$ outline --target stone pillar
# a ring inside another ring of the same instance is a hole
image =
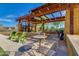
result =
[[[21,21],[19,21],[18,26],[18,31],[22,31],[22,25]]]
[[[76,6],[72,5],[74,6],[69,6],[71,7],[66,10],[65,25],[65,32],[66,36],[65,37],[67,46],[68,54],[71,56],[75,54],[72,52],[74,52],[72,48],[72,44],[70,44],[70,42],[67,36],[67,34],[79,35],[79,6],[78,8],[79,5],[74,5]]]
[[[74,9],[74,34],[78,34],[79,36],[79,5],[75,8]]]
[[[73,19],[74,21],[73,15],[74,17],[74,11],[72,7],[70,5],[70,8],[66,9],[65,24],[65,36],[67,47],[67,49],[68,55],[72,56],[73,55],[73,51],[71,47],[70,42],[67,37],[67,34],[73,34],[74,30],[73,31],[74,25],[73,27],[74,24]]]
[[[78,34],[79,36],[79,6],[78,8],[79,4],[78,6],[77,4],[75,8],[73,4],[72,7],[71,5],[69,9],[66,9],[66,13],[65,22],[65,34]]]
[[[68,34],[70,33],[70,10],[68,9],[66,9],[66,13],[65,20],[65,32],[63,33]]]
[[[35,27],[34,28],[34,24],[32,24],[32,31],[34,31]]]

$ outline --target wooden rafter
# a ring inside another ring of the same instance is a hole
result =
[[[57,12],[57,11],[64,10],[68,7],[68,4],[53,4],[53,3],[46,5],[46,7],[40,7],[40,8],[36,9],[35,10],[32,10],[32,12],[35,16],[42,16],[42,15],[50,14],[50,13]],[[41,13],[38,12],[40,9]],[[49,8],[47,9],[47,8]],[[45,6],[45,5],[44,6]],[[48,10],[49,9],[49,10]]]
[[[36,24],[45,23],[53,22],[60,21],[65,21],[65,17],[57,17],[59,18],[54,18],[43,20],[39,21],[41,20],[35,20],[37,21],[32,20],[31,22]]]
[[[52,13],[59,11],[64,10],[71,7],[69,6],[72,4],[64,3],[56,3],[58,4],[54,3],[49,3],[47,4],[33,10],[32,11],[33,15],[38,16],[36,17],[40,16]],[[75,6],[79,4],[75,4],[72,6],[77,7]],[[40,11],[42,13],[37,12]]]
[[[58,11],[65,10],[65,9],[70,7],[70,4],[67,4],[64,3],[62,4],[63,3],[59,4],[54,3],[56,4],[51,3],[47,3],[49,4],[46,4],[31,11],[33,12],[27,16],[23,16],[17,19],[17,20],[21,21],[25,20],[26,22],[39,23],[37,24],[42,23],[52,22],[59,21],[64,21],[64,17],[52,18],[45,20],[34,20],[34,17],[38,17],[49,14],[54,13]],[[74,6],[78,5],[76,4],[72,5]]]

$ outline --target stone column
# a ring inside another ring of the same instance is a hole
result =
[[[78,6],[74,8],[74,34],[78,34],[79,36],[79,5],[76,5]]]
[[[73,11],[74,12],[72,7],[70,5],[70,8],[66,9],[66,10],[65,23],[65,36],[67,47],[67,49],[68,55],[72,56],[73,55],[73,51],[71,47],[69,39],[67,38],[67,34],[73,34],[74,29],[73,31],[74,26],[72,25],[74,25],[73,20],[74,20],[73,15],[74,17],[73,13],[74,15]],[[72,27],[73,27],[73,28],[72,29]]]
[[[18,31],[22,31],[22,25],[21,21],[19,21],[18,26]]]
[[[72,7],[71,5],[69,9],[66,9],[66,13],[65,22],[65,34],[78,34],[79,36],[79,6],[78,8],[79,5],[74,6],[73,4]]]
[[[65,20],[65,34],[69,34],[70,32],[70,10],[68,9],[66,9],[66,13]]]
[[[74,52],[72,48],[72,44],[70,44],[70,42],[67,36],[67,34],[79,35],[79,5],[74,5],[76,6],[72,5],[74,6],[69,6],[71,7],[66,10],[65,25],[65,32],[66,36],[65,37],[67,46],[68,54],[72,56],[73,54],[74,56]]]

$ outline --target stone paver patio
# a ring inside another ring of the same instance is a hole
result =
[[[13,42],[10,40],[8,40],[8,36],[5,36],[0,34],[0,48],[1,46],[4,50],[5,51],[18,51],[18,48],[22,46],[22,44],[20,43]]]
[[[10,40],[8,40],[8,36],[5,36],[0,34],[0,48],[1,46],[4,50],[5,51],[12,51],[11,55],[14,55],[14,51],[18,51],[18,47],[19,48],[22,46],[29,44],[29,43],[33,43],[33,41],[29,41],[24,44],[14,42]],[[66,46],[64,42],[62,41],[58,41],[58,40],[60,39],[56,36],[58,35],[52,35],[52,34],[46,39],[49,41],[57,41],[59,42],[57,44],[57,45],[53,50],[57,52],[53,55],[56,56],[67,56],[68,55],[67,52]],[[50,49],[52,50],[52,48]],[[25,55],[24,54],[24,56],[25,56]]]

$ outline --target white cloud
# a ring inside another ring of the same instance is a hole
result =
[[[18,16],[12,15],[7,15],[6,18],[11,18],[16,17]]]
[[[14,20],[17,16],[13,15],[8,15],[3,18],[0,18],[0,22],[13,22]]]
[[[4,19],[0,18],[0,22],[12,22],[12,19]]]
[[[17,18],[18,16],[10,14],[11,15],[7,15],[7,16],[3,18],[8,19],[12,19],[13,20]]]

